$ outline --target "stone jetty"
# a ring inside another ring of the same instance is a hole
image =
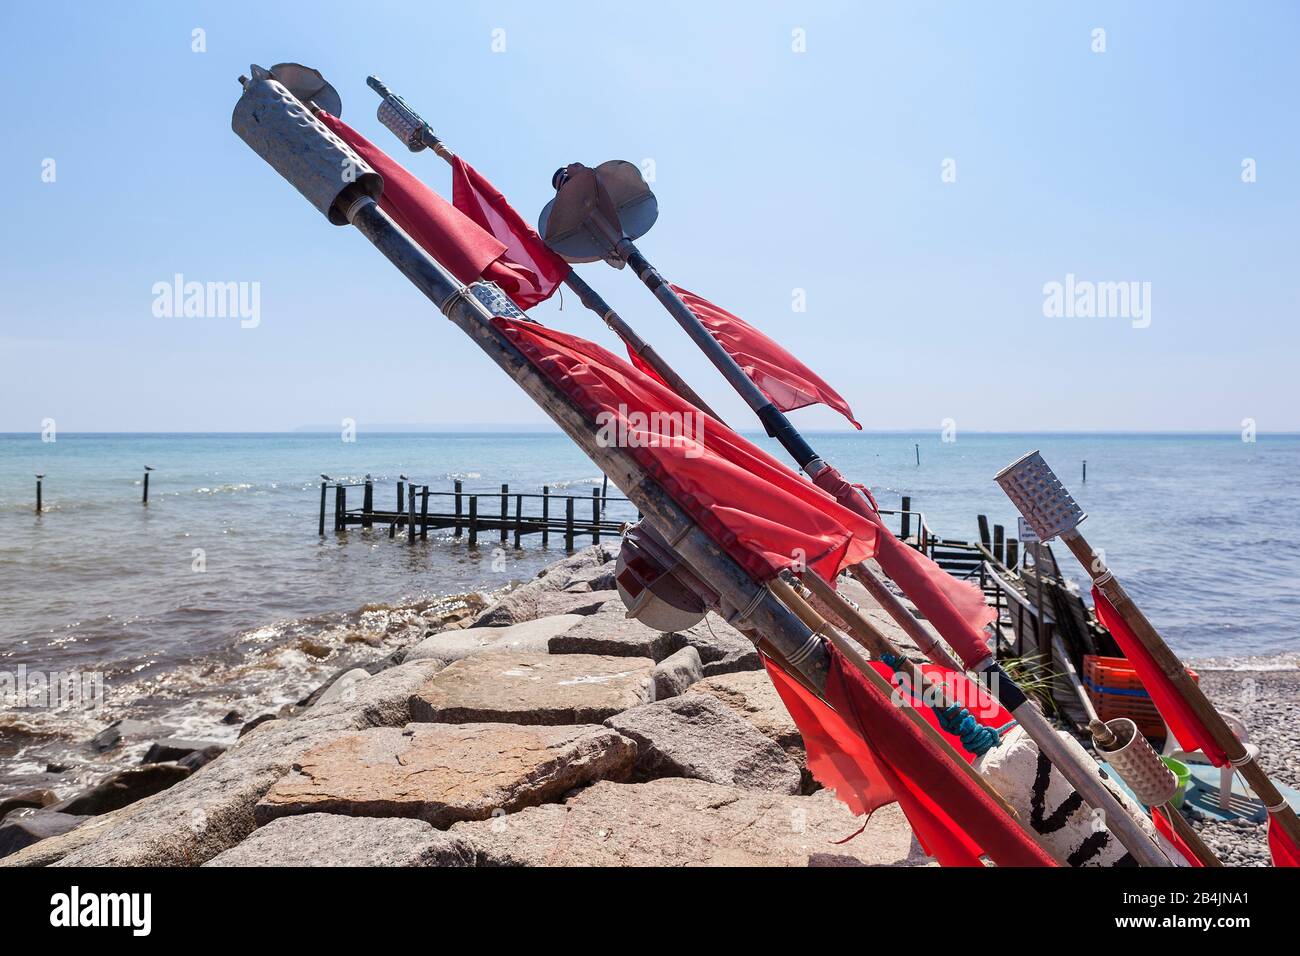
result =
[[[628,618],[613,586],[613,550],[595,545],[556,562],[473,617],[436,630],[379,666],[347,670],[295,712],[249,722],[243,735],[221,754],[206,752],[200,742],[163,742],[137,792],[117,781],[68,805],[34,799],[11,812],[3,826],[22,847],[0,859],[0,866],[81,865],[388,865],[392,866],[895,865],[924,862],[897,807],[881,808],[866,825],[808,777],[801,738],[772,687],[750,642],[715,615],[681,633],[660,633]]]

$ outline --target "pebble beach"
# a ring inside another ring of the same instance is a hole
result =
[[[1247,728],[1249,741],[1260,748],[1259,763],[1274,781],[1293,788],[1300,788],[1300,733],[1297,729],[1297,720],[1300,716],[1300,672],[1295,669],[1249,669],[1249,663],[1241,669],[1209,669],[1213,664],[1194,665],[1201,679],[1200,683],[1215,705],[1240,717]],[[1207,843],[1227,866],[1270,866],[1266,823],[1241,819],[1226,822],[1187,815]]]

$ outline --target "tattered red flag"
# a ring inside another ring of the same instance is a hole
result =
[[[838,714],[787,674],[765,655],[763,661],[769,677],[800,732],[805,747],[807,768],[815,779],[856,815],[868,815],[878,808],[896,800],[893,789],[885,779],[865,741],[847,726]]]
[[[1190,752],[1200,750],[1217,767],[1226,766],[1229,762],[1226,754],[1214,737],[1156,661],[1102,592],[1094,586],[1092,592],[1096,613],[1130,662],[1156,708],[1183,750]]]
[[[763,661],[770,679],[799,730],[804,742],[808,771],[856,815],[870,814],[877,808],[895,800],[894,791],[882,774],[866,742],[851,729],[838,714],[787,674],[774,662],[764,656]],[[944,685],[950,698],[968,709],[980,724],[1002,731],[1014,723],[1014,718],[981,688],[963,675],[934,664],[924,664],[921,669],[927,677]],[[961,738],[941,728],[932,707],[918,707],[918,711],[949,744],[970,763],[977,756],[964,748]],[[882,662],[873,662],[872,666],[886,679],[894,680],[892,669]],[[919,699],[912,694],[914,704]]]
[[[815,483],[847,508],[857,511],[862,510],[881,530],[876,559],[884,571],[901,589],[969,668],[989,657],[988,639],[982,628],[996,618],[997,611],[987,605],[980,588],[951,576],[927,556],[894,537],[871,502],[871,507],[866,507],[856,488],[843,478],[837,470],[829,466],[811,477]]]
[[[834,646],[830,646],[831,665],[822,702],[768,662],[767,669],[809,747],[809,770],[855,813],[868,813],[896,797],[923,848],[945,866],[980,866],[983,854],[1001,866],[1057,866],[1056,862],[903,713],[901,706],[866,680]],[[967,761],[974,758],[954,736],[941,732]],[[990,702],[986,719],[997,722],[1007,715]],[[916,711],[937,728],[932,708],[922,707]],[[882,662],[872,664],[883,677],[892,673]]]
[[[507,250],[498,262],[506,268],[501,274],[487,277],[498,283],[521,309],[528,309],[551,296],[570,271],[570,265],[548,248],[537,233],[509,204],[501,192],[459,156],[452,158],[453,178],[452,201],[455,207],[504,244]]]
[[[463,283],[478,281],[506,250],[506,246],[441,197],[365,137],[336,116],[321,112],[319,116],[323,123],[383,177],[384,188],[378,204],[412,239]]]
[[[699,296],[671,283],[670,286],[757,386],[781,411],[789,411],[815,404],[823,404],[839,412],[860,431],[862,426],[855,420],[849,404],[829,385],[779,344],[741,319]]]
[[[1274,867],[1300,867],[1300,850],[1276,819],[1270,813],[1268,828],[1268,841]]]
[[[880,532],[873,523],[842,506],[807,480],[652,378],[595,343],[535,323],[498,318],[494,321],[532,364],[585,411],[601,439],[626,449],[729,555],[757,579],[766,580],[785,568],[810,568],[830,580],[844,567],[872,556]]]

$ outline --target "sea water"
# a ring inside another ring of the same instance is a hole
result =
[[[332,490],[325,537],[317,536],[321,472],[348,483],[374,477],[376,508],[393,509],[398,475],[446,492],[459,477],[467,492],[539,493],[542,486],[588,499],[602,476],[572,443],[558,433],[362,434],[347,442],[338,433],[59,435],[49,443],[36,434],[0,435],[0,673],[92,673],[102,681],[108,705],[98,711],[10,709],[0,713],[0,782],[39,770],[57,754],[85,760],[85,739],[112,718],[151,719],[178,733],[218,739],[238,730],[219,719],[232,708],[244,716],[293,701],[340,667],[421,635],[428,622],[420,613],[452,594],[493,591],[529,576],[562,554],[563,536],[552,535],[548,550],[532,535],[519,551],[486,533],[475,550],[446,530],[412,546],[383,526],[334,534]],[[962,434],[947,442],[940,433],[832,433],[808,435],[819,452],[853,480],[867,483],[882,508],[897,508],[905,494],[936,535],[973,541],[981,512],[1015,538],[1016,515],[992,478],[1000,468],[1031,449],[1039,449],[1090,515],[1082,529],[1175,649],[1189,659],[1253,660],[1251,666],[1294,666],[1300,651],[1300,436],[1084,434]],[[1055,553],[1063,569],[1082,582],[1083,575],[1059,544]],[[44,514],[35,515],[35,473],[44,473]],[[629,505],[612,502],[606,518],[634,518]],[[140,502],[144,465],[152,465],[148,507]],[[484,515],[499,514],[499,497],[480,500]],[[360,507],[361,488],[351,488],[347,505]],[[432,498],[430,510],[449,510],[449,499]],[[579,519],[592,514],[586,500],[576,503]]]

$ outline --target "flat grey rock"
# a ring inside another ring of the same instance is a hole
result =
[[[704,665],[715,664],[724,660],[738,658],[748,654],[758,659],[753,643],[740,632],[711,611],[703,621],[689,629],[677,633],[682,644],[695,647]]]
[[[463,839],[446,834],[419,820],[362,818],[324,813],[312,813],[299,816],[277,819],[255,831],[240,844],[219,854],[204,865],[214,867],[251,866],[261,867],[274,866],[345,867],[472,866],[474,861],[473,850]]]
[[[615,599],[604,604],[598,612],[584,618],[572,628],[550,639],[549,648],[551,654],[591,654],[647,658],[656,661],[661,661],[685,645],[678,635],[658,632],[627,616],[625,607],[621,599]]]
[[[801,772],[778,745],[718,701],[706,695],[690,694],[629,709],[606,720],[605,725],[636,742],[636,776],[641,780],[659,777],[687,777],[744,789],[796,795],[801,787]]]
[[[448,663],[490,650],[548,653],[551,638],[568,630],[586,618],[575,614],[560,614],[535,619],[504,627],[479,627],[440,632],[424,639],[407,652],[405,660],[439,659]]]
[[[410,698],[412,720],[445,723],[495,722],[531,725],[598,723],[618,712],[653,699],[652,660],[641,658],[501,652],[486,652],[455,662],[434,676]]]
[[[804,744],[799,730],[765,671],[753,671],[706,677],[692,686],[688,693],[710,696],[728,707],[736,714],[779,745],[791,756],[799,755],[797,762],[804,761]]]
[[[328,704],[338,700],[346,699],[348,695],[356,694],[355,686],[360,682],[368,679],[371,675],[365,668],[357,667],[348,670],[335,678],[317,699],[312,703],[317,704]]]
[[[877,810],[860,833],[863,822],[827,794],[791,796],[742,790],[680,777],[637,784],[599,782],[561,804],[546,804],[492,820],[455,824],[449,832],[465,838],[475,850],[478,866],[812,866],[907,865],[912,832],[895,803]]]
[[[630,774],[636,755],[636,744],[614,731],[596,726],[524,726],[500,723],[446,724],[413,723],[404,728],[374,728],[347,734],[308,751],[297,759],[291,772],[275,784],[254,808],[259,823],[287,815],[320,812],[372,817],[415,817],[442,829],[456,821],[482,819],[562,797],[568,791],[604,778],[624,779]]]
[[[470,625],[470,629],[508,626],[545,617],[564,614],[593,614],[612,597],[616,597],[618,592],[572,592],[548,589],[535,582],[529,582],[505,595],[501,600],[486,610]]]

